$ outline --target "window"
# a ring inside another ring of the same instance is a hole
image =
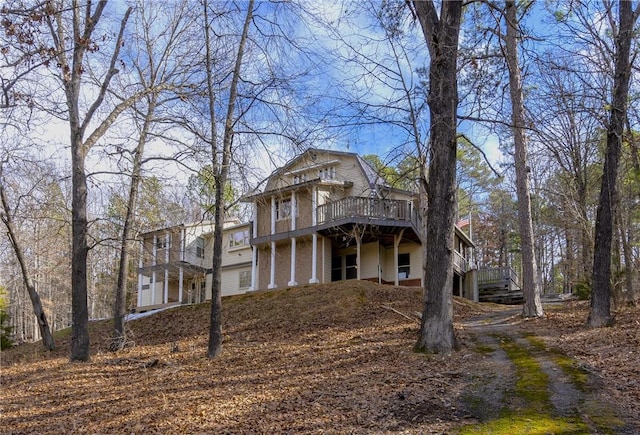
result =
[[[302,174],[294,176],[294,184],[297,184],[302,183],[307,181],[306,179],[307,177],[305,173]]]
[[[168,239],[163,236],[156,238],[156,248],[159,249],[164,249],[170,246],[170,235]]]
[[[410,256],[409,252],[404,254],[398,254],[398,279],[407,279],[410,275]]]
[[[200,258],[204,258],[205,257],[204,250],[204,244],[205,246],[204,240],[201,236],[196,239],[196,257]]]
[[[248,288],[251,286],[251,271],[240,271],[239,274],[239,289]]]
[[[333,166],[329,166],[331,167],[326,167],[319,170],[318,173],[319,178],[325,180],[334,180],[335,178],[335,167]]]
[[[276,201],[276,220],[280,220],[288,218],[291,216],[291,198],[286,198],[288,199],[284,199]]]
[[[234,248],[246,246],[249,246],[249,229],[241,231],[237,231],[230,235],[229,240],[229,248]]]

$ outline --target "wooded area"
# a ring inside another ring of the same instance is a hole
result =
[[[90,360],[89,319],[116,318],[112,350],[122,350],[129,341],[123,315],[130,307],[135,277],[138,233],[173,224],[235,215],[249,221],[252,213],[237,202],[278,165],[308,148],[347,148],[370,156],[380,174],[396,187],[415,190],[432,206],[420,211],[426,235],[424,316],[418,348],[447,354],[454,348],[451,234],[456,220],[469,215],[478,266],[514,268],[524,279],[524,317],[542,317],[541,294],[573,293],[591,300],[590,326],[609,325],[617,308],[638,300],[640,260],[640,105],[637,97],[638,3],[625,1],[477,2],[398,1],[330,2],[195,2],[186,0],[113,2],[6,0],[1,8],[0,63],[0,180],[4,236],[0,238],[0,317],[12,330],[6,334],[15,344],[45,338],[45,347],[55,346],[49,332],[73,326],[71,360]],[[212,305],[208,356],[218,356],[223,342],[218,296]],[[221,230],[215,233],[214,277],[222,243]],[[214,278],[214,296],[221,283]]]

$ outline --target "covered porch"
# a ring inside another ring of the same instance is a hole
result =
[[[136,311],[144,311],[154,308],[164,307],[168,305],[198,303],[205,301],[207,294],[207,269],[185,262],[178,261],[170,263],[138,268],[137,305]]]

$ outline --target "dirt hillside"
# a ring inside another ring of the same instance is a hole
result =
[[[489,379],[495,368],[492,361],[498,350],[481,342],[470,321],[505,309],[458,300],[454,304],[456,333],[462,348],[450,356],[417,354],[412,351],[419,323],[416,314],[422,310],[421,289],[393,287],[354,281],[345,283],[312,286],[224,298],[223,307],[225,342],[222,357],[212,361],[205,357],[208,329],[209,303],[171,309],[128,323],[133,346],[116,354],[108,352],[110,322],[91,322],[92,361],[84,364],[69,362],[69,332],[56,334],[58,350],[46,355],[37,344],[21,346],[1,353],[0,426],[2,433],[388,433],[454,433],[479,427],[494,416],[478,411],[477,392],[482,379]],[[548,309],[548,318],[529,322],[514,319],[508,329],[536,336],[547,348],[559,348],[588,371],[589,377],[598,382],[600,394],[619,403],[622,420],[640,420],[638,310],[633,308],[619,314],[617,326],[603,331],[592,331],[582,327],[587,312],[585,303],[567,303]],[[615,422],[607,426],[628,428]]]

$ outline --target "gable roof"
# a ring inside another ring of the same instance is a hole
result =
[[[301,162],[306,160],[315,161],[319,154],[327,156],[335,156],[336,158],[345,157],[353,158],[357,163],[367,183],[372,190],[380,187],[390,188],[389,184],[384,180],[368,162],[356,153],[344,151],[314,148],[309,148],[279,168],[275,170],[255,188],[243,196],[242,200],[249,200],[254,197],[273,190],[269,187],[270,181],[274,180],[278,177],[288,173],[293,168]]]

